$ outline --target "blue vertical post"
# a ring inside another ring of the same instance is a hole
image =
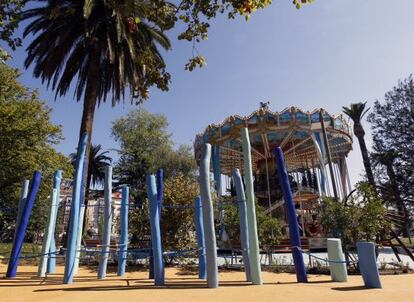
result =
[[[38,276],[43,277],[46,275],[47,266],[47,262],[49,257],[55,257],[55,255],[47,255],[50,249],[51,239],[54,235],[53,224],[53,218],[57,209],[56,205],[57,191],[56,189],[53,189],[50,198],[50,203],[48,220],[43,238],[42,248],[41,252],[42,256],[40,258],[38,269]]]
[[[252,166],[251,149],[248,128],[242,128],[241,133],[243,153],[244,177],[246,188],[246,201],[248,225],[249,251],[249,260],[251,269],[250,271],[252,283],[256,285],[261,285],[262,283],[260,255],[256,215],[256,207],[254,191]]]
[[[108,258],[109,258],[110,248],[110,244],[112,225],[112,166],[105,166],[105,174],[104,197],[104,227],[102,239],[102,247],[98,269],[98,279],[104,279],[106,275]]]
[[[49,252],[52,256],[56,252],[55,231],[56,229],[57,215],[60,202],[60,189],[62,177],[62,171],[60,170],[56,170],[53,181],[53,189],[56,189],[56,211],[53,213],[55,214],[53,218],[52,219],[52,224],[53,222],[52,229],[53,235],[51,238],[50,246],[49,248]],[[49,257],[48,260],[47,269],[47,273],[54,273],[56,269],[56,257]]]
[[[195,212],[195,221],[198,252],[199,277],[199,279],[206,279],[207,274],[206,269],[206,262],[205,247],[204,228],[203,226],[202,207],[200,195],[195,198],[194,204]]]
[[[366,288],[382,288],[380,277],[376,261],[375,244],[371,242],[357,242],[357,249],[358,257],[359,263],[358,261],[360,271]]]
[[[157,200],[160,210],[159,212],[160,218],[161,221],[161,216],[162,212],[161,211],[163,203],[164,182],[164,174],[163,169],[159,169],[157,172],[156,178],[157,188]]]
[[[211,144],[205,144],[202,149],[202,154],[200,164],[200,174],[199,178],[200,182],[200,193],[202,205],[203,220],[205,235],[206,254],[207,276],[207,286],[210,288],[218,288],[218,278],[217,255],[216,239],[214,225],[214,214],[210,186],[210,168],[211,148]]]
[[[147,193],[149,201],[150,226],[151,228],[151,239],[153,255],[154,269],[154,277],[155,285],[164,285],[164,268],[162,251],[161,244],[160,218],[158,202],[157,198],[158,196],[157,192],[155,175],[147,175],[146,181],[147,187]]]
[[[82,242],[83,226],[84,221],[84,217],[86,214],[86,210],[85,206],[82,205],[80,208],[79,221],[79,225],[77,235],[76,246],[76,250],[74,266],[74,275],[77,275],[79,270],[80,254],[81,246]]]
[[[249,248],[248,227],[247,212],[246,205],[246,201],[245,197],[244,188],[241,175],[239,169],[233,169],[233,178],[236,190],[238,205],[238,209],[240,225],[240,237],[242,252],[243,261],[245,268],[246,280],[250,282],[252,281],[251,274],[251,270],[249,258]]]
[[[125,185],[122,189],[122,197],[120,213],[120,217],[121,221],[120,226],[121,228],[120,233],[119,246],[120,246],[119,250],[118,269],[118,276],[123,276],[125,273],[126,262],[127,258],[128,238],[128,220],[129,198],[129,187]]]
[[[283,151],[279,146],[275,150],[275,156],[279,178],[280,183],[282,188],[282,191],[285,201],[289,226],[289,236],[290,242],[292,249],[292,255],[294,262],[296,273],[298,283],[299,282],[304,283],[308,282],[306,270],[301,249],[301,245],[298,221],[294,204],[293,197],[284,161]]]
[[[16,277],[17,269],[20,255],[26,233],[27,226],[29,222],[30,215],[34,204],[39,187],[41,178],[41,172],[35,171],[33,176],[27,199],[23,210],[21,216],[21,220],[17,228],[15,239],[12,248],[10,258],[6,275],[7,278],[12,278]]]
[[[74,179],[74,184],[73,188],[70,215],[70,222],[68,231],[68,235],[66,256],[65,263],[64,278],[63,283],[68,284],[73,282],[74,272],[74,267],[76,252],[76,246],[78,227],[79,217],[80,203],[82,192],[82,181],[84,173],[84,165],[88,135],[86,132],[79,141],[79,145],[77,151],[76,169]]]

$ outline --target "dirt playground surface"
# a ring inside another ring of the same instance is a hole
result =
[[[0,302],[31,301],[57,301],[80,302],[84,301],[109,302],[144,302],[193,301],[197,302],[212,301],[225,302],[229,301],[246,302],[297,302],[301,301],[312,302],[339,302],[343,301],[362,302],[368,301],[383,302],[399,301],[404,302],[414,301],[414,274],[382,276],[383,289],[364,289],[361,276],[350,276],[349,283],[335,283],[330,281],[330,277],[325,275],[309,275],[309,284],[297,284],[294,274],[263,273],[264,286],[253,286],[244,281],[244,273],[223,271],[219,273],[220,289],[206,289],[204,280],[199,280],[196,275],[173,268],[166,268],[166,285],[162,287],[155,287],[152,280],[147,279],[149,273],[145,271],[135,272],[127,272],[124,277],[117,277],[116,273],[110,272],[105,280],[97,280],[95,271],[83,267],[72,285],[62,285],[63,268],[59,266],[57,274],[51,274],[45,279],[36,276],[37,266],[19,266],[18,275],[15,279],[4,279],[6,268],[5,264],[0,264]]]

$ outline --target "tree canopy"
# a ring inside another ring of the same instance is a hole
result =
[[[50,117],[51,109],[44,104],[38,97],[37,93],[20,84],[18,80],[19,74],[18,70],[9,67],[4,64],[0,64],[0,134],[1,140],[0,151],[0,238],[7,239],[14,231],[14,224],[17,213],[18,199],[22,181],[31,178],[34,170],[41,170],[43,175],[39,194],[33,211],[28,230],[29,238],[35,233],[42,232],[48,209],[49,202],[48,197],[51,191],[54,171],[62,168],[64,176],[71,177],[72,169],[68,158],[55,150],[52,146],[63,139],[60,126],[52,124]]]
[[[131,186],[131,193],[136,199],[136,201],[142,200],[146,194],[145,187],[145,178],[148,173],[155,173],[158,169],[162,168],[166,179],[170,177],[180,175],[189,176],[193,176],[196,169],[196,163],[191,152],[192,148],[187,145],[182,145],[175,149],[171,138],[171,134],[167,131],[168,123],[164,115],[153,114],[143,109],[137,109],[129,112],[126,117],[120,118],[113,122],[112,130],[112,134],[115,139],[120,145],[118,152],[120,157],[115,167],[115,173],[117,180],[120,184],[127,184]]]

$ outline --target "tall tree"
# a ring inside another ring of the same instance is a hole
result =
[[[149,19],[147,14],[149,9],[147,2],[127,1],[103,1],[57,0],[50,1],[39,0],[46,5],[27,10],[23,14],[22,19],[33,19],[26,28],[24,32],[25,36],[31,34],[36,36],[27,48],[28,54],[24,64],[26,68],[34,64],[34,77],[39,77],[54,89],[57,95],[63,96],[67,93],[72,82],[76,79],[75,94],[78,101],[83,98],[83,111],[80,129],[80,137],[84,133],[88,133],[88,144],[86,154],[86,168],[89,161],[93,122],[96,106],[105,101],[110,93],[111,99],[113,106],[125,97],[125,90],[129,87],[129,94],[139,100],[147,97],[147,89],[154,85],[165,91],[170,77],[165,70],[165,65],[158,48],[169,49],[171,44],[162,31],[166,25],[163,19],[153,15]]]
[[[360,103],[353,103],[348,107],[343,107],[343,111],[346,115],[350,117],[354,124],[354,133],[357,138],[359,143],[366,175],[369,183],[375,188],[375,182],[370,161],[369,155],[364,136],[365,136],[365,132],[362,123],[362,119],[365,115],[368,112],[369,108],[366,109],[366,103],[358,102]]]
[[[24,179],[30,179],[35,170],[41,170],[43,175],[38,197],[29,223],[27,240],[33,239],[35,235],[43,232],[46,221],[49,201],[48,197],[51,193],[53,176],[55,169],[63,169],[63,176],[68,176],[73,172],[68,158],[55,150],[53,146],[60,142],[63,138],[60,126],[52,124],[50,115],[51,111],[38,97],[37,93],[20,84],[18,80],[19,70],[11,68],[4,64],[0,64],[0,186],[0,241],[9,240],[14,231],[14,225],[17,213],[17,206],[21,184]]]
[[[373,132],[373,150],[380,155],[391,151],[394,155],[392,167],[395,175],[394,181],[394,191],[398,188],[399,194],[404,205],[412,212],[414,205],[414,163],[412,159],[414,158],[414,82],[411,74],[409,77],[399,82],[395,87],[385,94],[383,102],[378,100],[374,103],[372,112],[368,115],[368,120],[371,124]],[[388,174],[388,179],[379,179],[384,185],[388,180],[391,184],[391,179]]]
[[[120,184],[128,184],[131,188],[131,194],[137,202],[142,202],[146,195],[145,182],[145,178],[148,173],[155,173],[158,169],[163,168],[165,178],[181,175],[193,177],[196,169],[196,164],[193,156],[191,152],[191,147],[185,145],[179,146],[178,150],[174,150],[171,135],[167,130],[168,122],[164,115],[152,114],[143,109],[129,111],[126,117],[120,118],[113,122],[112,134],[115,139],[121,145],[118,151],[120,157],[115,167],[115,175]]]

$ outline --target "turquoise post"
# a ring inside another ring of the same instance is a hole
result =
[[[60,203],[60,189],[62,177],[62,171],[60,170],[56,170],[54,177],[53,184],[53,188],[56,189],[56,211],[53,213],[55,214],[52,220],[53,226],[52,225],[53,236],[51,237],[51,241],[49,249],[49,253],[55,257],[48,257],[47,273],[54,273],[56,270],[56,258],[54,254],[56,251],[55,233],[56,227],[57,215]]]
[[[41,171],[36,171],[33,176],[27,199],[23,210],[21,216],[21,220],[17,228],[15,239],[14,239],[7,271],[6,276],[8,278],[12,278],[16,277],[17,269],[20,255],[23,244],[24,238],[26,234],[27,226],[29,222],[30,215],[35,201],[39,187],[41,178]]]
[[[76,253],[74,267],[74,275],[77,275],[79,269],[80,253],[82,240],[83,230],[84,216],[87,214],[85,213],[86,209],[85,206],[82,205],[80,209],[79,220],[79,226],[77,234],[76,249]]]
[[[88,140],[88,134],[84,133],[80,141],[77,151],[76,169],[74,177],[74,184],[73,189],[70,216],[70,223],[68,233],[67,247],[65,263],[64,277],[63,284],[69,284],[73,282],[74,272],[74,268],[76,252],[76,245],[78,228],[81,194],[83,194],[82,189],[82,181],[84,173],[84,166],[87,142]]]
[[[334,261],[329,263],[332,281],[339,282],[347,282],[348,280],[347,270],[346,266],[345,259],[342,249],[341,240],[337,238],[328,238],[327,241],[328,261]]]
[[[241,131],[243,153],[244,171],[244,177],[246,188],[247,213],[248,225],[249,251],[249,259],[251,270],[251,280],[253,284],[258,285],[262,285],[261,267],[260,260],[258,235],[257,230],[256,214],[255,205],[255,200],[253,184],[253,178],[251,158],[251,149],[249,135],[247,128],[242,128]]]
[[[304,283],[308,282],[306,270],[301,249],[301,245],[298,221],[294,204],[293,196],[290,185],[288,176],[285,165],[282,148],[278,147],[275,150],[275,158],[279,177],[279,181],[281,186],[285,202],[284,204],[286,209],[288,219],[289,227],[289,237],[292,250],[292,255],[294,262],[297,279],[298,282]]]
[[[357,250],[359,263],[359,268],[366,288],[382,288],[380,277],[376,261],[375,244],[371,242],[357,242]]]
[[[233,169],[233,180],[235,185],[237,197],[239,218],[240,224],[240,237],[242,252],[243,261],[245,269],[246,279],[249,282],[251,282],[251,271],[249,257],[249,250],[248,225],[246,205],[246,201],[245,197],[244,188],[241,175],[239,169]]]
[[[207,286],[210,288],[218,288],[218,278],[217,255],[216,239],[214,225],[214,214],[210,186],[210,168],[211,148],[211,144],[205,144],[202,150],[202,154],[200,164],[200,193],[202,205],[203,220],[205,235],[206,255],[207,277]]]
[[[102,247],[98,269],[98,279],[103,279],[106,277],[107,265],[108,260],[110,251],[110,244],[112,225],[112,166],[105,166],[105,174],[104,197],[104,227],[102,239]]]
[[[198,252],[199,277],[199,279],[206,279],[207,274],[206,269],[206,262],[205,247],[204,228],[203,226],[202,207],[200,195],[195,198],[194,204],[195,212],[195,221]]]
[[[129,187],[125,185],[122,189],[122,197],[120,213],[120,217],[121,221],[120,225],[121,229],[120,231],[119,248],[118,270],[117,272],[118,276],[123,276],[125,273],[126,262],[127,258],[128,238],[128,220],[129,198]]]
[[[151,240],[153,253],[154,273],[154,277],[155,285],[164,285],[164,270],[162,250],[161,245],[161,241],[160,220],[159,209],[157,197],[157,192],[155,175],[147,175],[146,181],[147,187],[147,193],[149,201],[151,236]]]
[[[43,278],[46,274],[47,266],[47,262],[49,257],[48,253],[50,249],[51,239],[54,235],[53,223],[53,219],[57,210],[57,201],[56,203],[57,195],[57,190],[53,189],[50,197],[50,201],[49,214],[47,224],[43,238],[42,248],[41,252],[42,256],[40,258],[38,269],[38,276]],[[55,257],[55,255],[50,255],[51,257]]]

